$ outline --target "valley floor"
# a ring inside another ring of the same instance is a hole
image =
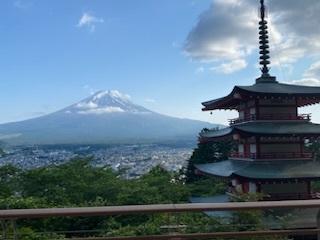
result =
[[[41,167],[51,165],[58,165],[64,163],[77,156],[84,157],[92,156],[93,160],[93,164],[100,167],[103,166],[108,166],[117,171],[122,170],[125,178],[134,178],[144,174],[154,167],[159,165],[170,171],[177,171],[186,165],[187,161],[190,157],[193,149],[189,146],[184,147],[166,146],[155,144],[140,144],[138,145],[122,145],[104,146],[100,145],[82,146],[65,146],[61,145],[53,146],[24,146],[9,148],[5,149],[6,154],[0,158],[1,165],[11,164],[18,167],[27,169]]]

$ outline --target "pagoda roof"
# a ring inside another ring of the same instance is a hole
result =
[[[253,85],[249,86],[237,86],[238,89],[245,91],[253,93],[262,93],[271,94],[300,95],[315,95],[320,96],[320,87],[310,86],[294,85],[290,84],[286,84],[275,82],[266,82],[264,83],[257,83]]]
[[[269,180],[272,179],[295,179],[316,178],[320,178],[320,163],[312,160],[308,161],[304,160],[285,160],[263,161],[252,161],[230,160],[226,160],[220,162],[205,164],[199,164],[194,166],[200,171],[205,174],[221,177],[225,177],[238,176],[251,179]]]
[[[260,121],[254,121],[252,122],[248,122],[235,125],[225,128],[217,130],[216,129],[203,131],[199,134],[202,139],[218,138],[223,137],[230,135],[234,133],[241,133],[255,135],[320,135],[320,124],[310,123],[312,122],[294,121],[274,121],[270,122]]]
[[[250,162],[248,161],[244,161],[236,160],[238,161],[232,160],[226,160],[214,163],[202,164],[195,164],[195,168],[197,168],[200,172],[211,175],[215,176],[224,177],[229,177],[233,175],[236,172],[248,166]]]
[[[311,86],[307,86],[287,84],[280,83],[276,81],[261,81],[249,86],[235,86],[230,94],[224,97],[201,103],[204,107],[203,110],[205,111],[219,109],[234,109],[243,100],[241,96],[243,95],[250,96],[254,96],[263,95],[291,97],[295,96],[308,97],[320,97],[320,87]],[[320,101],[317,98],[317,101],[309,103],[310,102],[301,101],[301,103],[298,103],[298,106],[302,106]]]

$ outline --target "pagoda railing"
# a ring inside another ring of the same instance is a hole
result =
[[[235,152],[230,154],[230,156],[234,158],[238,158],[255,159],[312,159],[313,157],[313,153],[305,152],[301,153],[293,152],[277,152],[259,153],[261,154],[253,153],[243,153]]]
[[[251,114],[249,115],[248,115],[243,118],[239,118],[229,119],[229,124],[232,125],[244,122],[251,121],[252,121],[256,120],[256,116],[255,114]]]
[[[243,118],[241,118],[229,119],[229,124],[232,125],[244,122],[252,121],[257,120],[296,120],[307,121],[311,121],[311,114],[298,114],[300,115],[292,114],[282,113],[279,113],[275,114],[261,114],[258,116],[255,114],[251,114],[247,115]]]
[[[320,193],[316,192],[314,192],[310,194],[308,193],[278,193],[268,194],[268,195],[264,197],[264,200],[274,201],[281,200],[301,200],[316,199],[320,199]]]
[[[282,113],[279,113],[275,114],[260,114],[258,119],[256,120],[299,120],[310,121],[311,119],[311,114],[298,114],[300,115],[292,114]]]

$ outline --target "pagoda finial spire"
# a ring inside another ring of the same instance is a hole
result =
[[[260,11],[260,15],[261,19],[259,22],[259,32],[260,56],[260,65],[262,66],[261,70],[262,72],[262,76],[270,76],[269,74],[269,70],[268,66],[270,63],[269,59],[270,59],[269,53],[268,29],[267,22],[265,19],[266,12],[265,9],[264,0],[260,0],[261,6]]]
[[[260,0],[260,18],[261,18],[259,22],[259,41],[260,47],[259,45],[260,53],[260,62],[261,68],[260,68],[262,73],[261,77],[257,79],[257,82],[263,82],[268,81],[266,82],[275,81],[275,77],[271,77],[269,73],[269,69],[268,65],[270,64],[270,57],[269,52],[270,54],[269,47],[269,41],[267,21],[265,20],[266,16],[266,8],[264,2],[264,0]]]

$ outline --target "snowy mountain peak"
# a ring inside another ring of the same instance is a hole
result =
[[[122,93],[116,90],[109,90],[105,91],[99,91],[87,98],[77,103],[66,109],[65,113],[89,114],[100,114],[121,113],[125,112],[130,113],[149,113],[152,112],[142,107],[132,103],[130,100],[130,96]]]
[[[91,97],[93,101],[98,101],[98,100],[103,98],[108,97],[120,100],[125,102],[130,100],[131,97],[129,95],[125,94],[122,93],[117,90],[107,90],[105,91],[99,91],[92,95]]]
[[[171,117],[154,112],[132,103],[129,96],[114,90],[112,91],[100,91],[70,106],[63,109],[44,116],[14,123],[0,124],[0,139],[11,144],[27,145],[34,144],[123,144],[162,142],[161,143],[188,141],[196,140],[195,136],[199,131],[205,127],[214,127],[216,126],[205,122]]]

